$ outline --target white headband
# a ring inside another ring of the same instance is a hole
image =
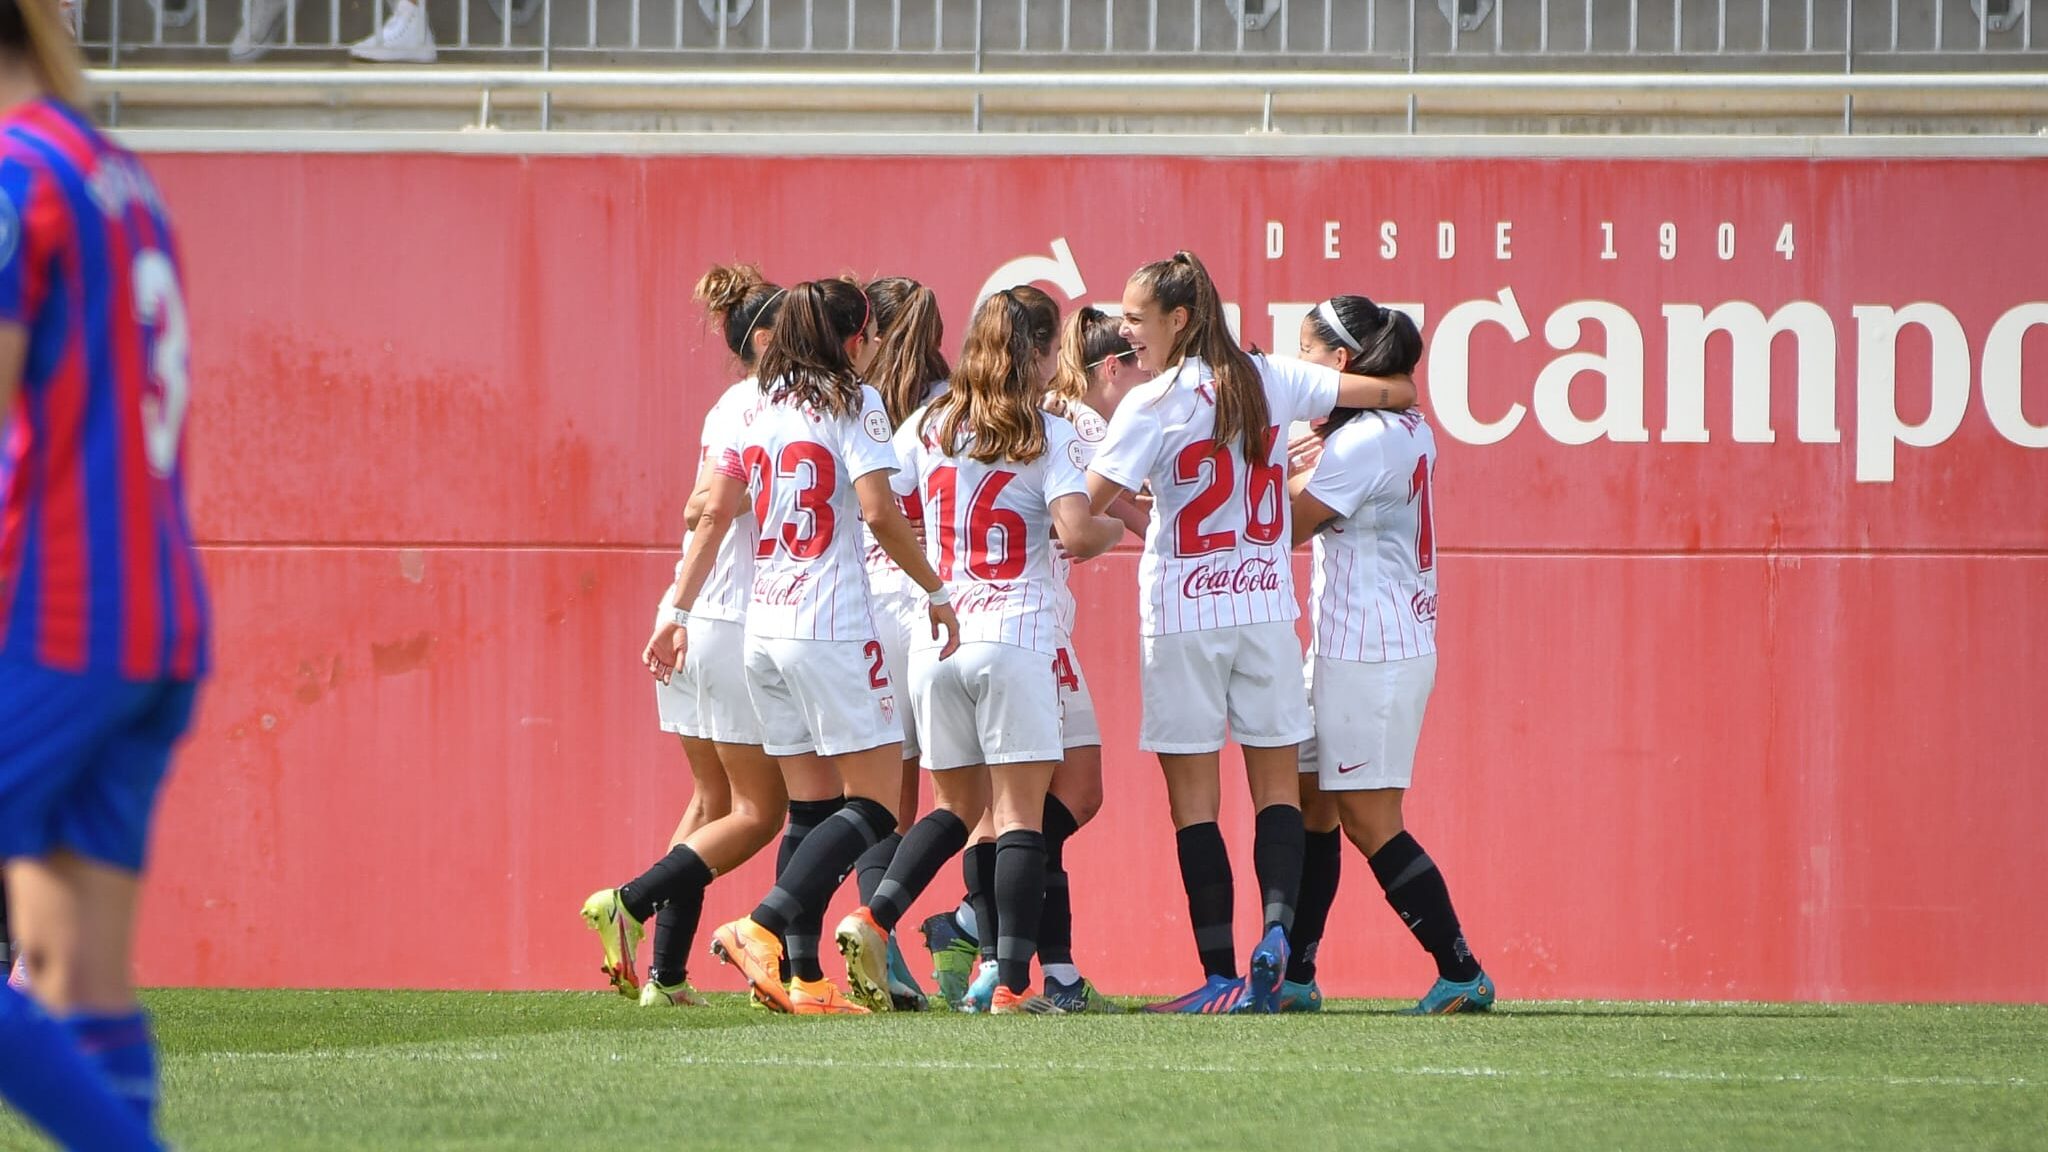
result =
[[[1327,300],[1318,305],[1316,312],[1335,332],[1346,348],[1355,353],[1363,351],[1362,345],[1348,330],[1339,317],[1332,300]]]
[[[757,311],[740,343],[740,356],[745,357],[747,346],[753,332],[766,312],[772,308],[786,293],[788,289],[778,289]]]

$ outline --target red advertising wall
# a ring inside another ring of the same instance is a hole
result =
[[[626,879],[661,849],[690,792],[680,750],[656,730],[651,683],[635,662],[674,553],[702,412],[732,374],[688,293],[708,263],[748,258],[782,281],[841,272],[915,275],[937,288],[956,338],[984,282],[1030,277],[1072,300],[1115,301],[1131,268],[1187,246],[1208,260],[1251,341],[1289,351],[1299,314],[1328,293],[1358,291],[1420,311],[1431,348],[1422,383],[1444,447],[1437,482],[1443,653],[1410,807],[1411,826],[1447,872],[1473,944],[1509,997],[2040,999],[2048,995],[2048,836],[2048,227],[2023,210],[2048,176],[2043,161],[898,159],[160,155],[151,159],[180,221],[196,333],[191,492],[219,616],[218,671],[162,809],[140,952],[144,979],[165,984],[595,988],[597,955],[575,912],[588,891]],[[1108,737],[1107,807],[1070,848],[1082,965],[1112,991],[1178,992],[1197,978],[1157,770],[1136,745],[1134,556],[1083,569],[1081,649]],[[1416,994],[1432,973],[1352,854],[1322,963],[1332,994]],[[706,923],[743,912],[769,875],[759,861],[713,887]],[[1250,816],[1238,785],[1225,815],[1251,938]],[[917,914],[946,906],[959,888],[950,873]],[[706,957],[700,983],[736,986]]]

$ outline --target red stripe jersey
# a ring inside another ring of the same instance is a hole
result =
[[[42,97],[0,114],[0,323],[26,331],[26,353],[12,407],[0,417],[0,655],[64,672],[116,675],[129,680],[197,680],[206,670],[210,612],[184,500],[183,429],[189,396],[188,326],[175,243],[160,193],[138,159],[100,134],[82,114],[57,101]]]

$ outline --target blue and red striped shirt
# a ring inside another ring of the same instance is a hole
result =
[[[0,412],[0,655],[65,672],[115,675],[129,680],[196,680],[206,672],[210,613],[184,502],[183,427],[189,398],[188,329],[175,243],[157,188],[135,156],[103,137],[84,116],[62,103],[46,98],[22,103],[0,117],[0,321],[27,331],[26,359],[12,412]]]

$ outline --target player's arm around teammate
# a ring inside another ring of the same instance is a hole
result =
[[[758,532],[745,510],[717,547],[712,569],[685,624],[696,639],[680,662],[675,647],[684,627],[674,617],[680,582],[666,592],[642,660],[654,675],[662,728],[681,737],[694,779],[693,796],[664,856],[631,882],[593,894],[581,909],[586,925],[599,934],[604,954],[603,970],[617,990],[649,1007],[701,1004],[687,977],[687,959],[711,879],[753,857],[781,829],[789,803],[779,766],[761,749],[761,734],[742,680],[730,673],[742,657],[744,620]],[[709,270],[696,287],[736,361],[751,370],[764,350],[783,292],[749,265]],[[686,514],[692,533],[700,525],[717,462],[760,403],[758,383],[750,376],[731,385],[713,404],[704,422],[700,469]],[[648,917],[656,919],[652,961],[643,987],[634,961],[638,942]]]
[[[978,310],[952,388],[898,431],[899,492],[914,484],[921,490],[929,543],[942,577],[958,585],[964,644],[945,661],[928,643],[913,650],[911,675],[925,768],[932,769],[937,809],[912,827],[873,900],[841,923],[838,936],[856,998],[873,1007],[885,1007],[883,940],[944,862],[962,849],[974,824],[992,810],[997,839],[995,889],[1000,936],[991,1009],[999,1013],[1059,1011],[1049,1000],[1026,994],[1045,886],[1046,847],[1042,824],[1048,787],[1062,746],[1053,663],[1058,633],[1050,538],[1055,535],[1078,557],[1094,556],[1112,545],[1124,531],[1118,520],[1089,514],[1073,427],[1038,410],[1052,362],[1058,310],[1048,298],[1027,303],[1024,293],[1008,289],[989,298]]]
[[[1496,993],[1467,946],[1445,881],[1429,856],[1405,829],[1401,813],[1436,668],[1437,588],[1432,490],[1437,450],[1432,430],[1418,411],[1392,413],[1339,409],[1318,430],[1324,450],[1294,502],[1294,543],[1313,540],[1311,683],[1315,739],[1304,746],[1301,767],[1305,810],[1318,814],[1331,810],[1368,862],[1389,903],[1438,965],[1438,979],[1413,1010],[1420,1014],[1484,1010]],[[1340,296],[1322,304],[1302,322],[1303,358],[1338,368],[1386,374],[1413,372],[1424,346],[1413,320],[1360,296]],[[1325,814],[1313,820],[1298,941],[1311,963],[1289,971],[1287,996],[1304,1008],[1320,1004],[1312,960],[1337,883],[1336,824]]]
[[[901,789],[901,713],[875,636],[857,519],[868,523],[878,543],[928,597],[927,628],[948,656],[958,643],[958,621],[943,585],[923,556],[890,488],[889,476],[898,466],[880,397],[855,375],[854,361],[871,335],[867,295],[850,280],[798,284],[785,299],[759,370],[766,400],[734,450],[727,451],[706,501],[703,524],[687,551],[678,602],[688,613],[710,568],[709,555],[752,494],[761,534],[747,619],[745,673],[768,753],[781,760],[789,784],[822,768],[837,773],[845,805],[808,833],[753,914],[714,931],[713,951],[738,966],[763,1001],[780,1010],[813,1013],[860,1011],[826,981],[814,955],[788,954],[794,981],[787,989],[778,977],[786,932],[818,914],[858,856],[894,830]]]
[[[1415,396],[1412,380],[1348,375],[1297,361],[1248,356],[1228,333],[1216,288],[1198,258],[1186,252],[1137,270],[1124,293],[1122,332],[1155,380],[1133,391],[1118,409],[1088,476],[1093,509],[1102,512],[1121,495],[1148,483],[1155,499],[1140,568],[1142,747],[1158,754],[1165,775],[1192,925],[1207,978],[1203,986],[1158,1010],[1201,1013],[1232,1011],[1244,1003],[1264,1012],[1277,1010],[1302,867],[1303,831],[1297,776],[1297,745],[1310,735],[1290,565],[1283,428],[1296,421],[1321,418],[1341,404],[1410,406]],[[1257,818],[1253,854],[1266,917],[1249,985],[1238,979],[1231,919],[1234,881],[1217,819],[1220,807],[1219,759],[1227,731],[1240,743]]]

